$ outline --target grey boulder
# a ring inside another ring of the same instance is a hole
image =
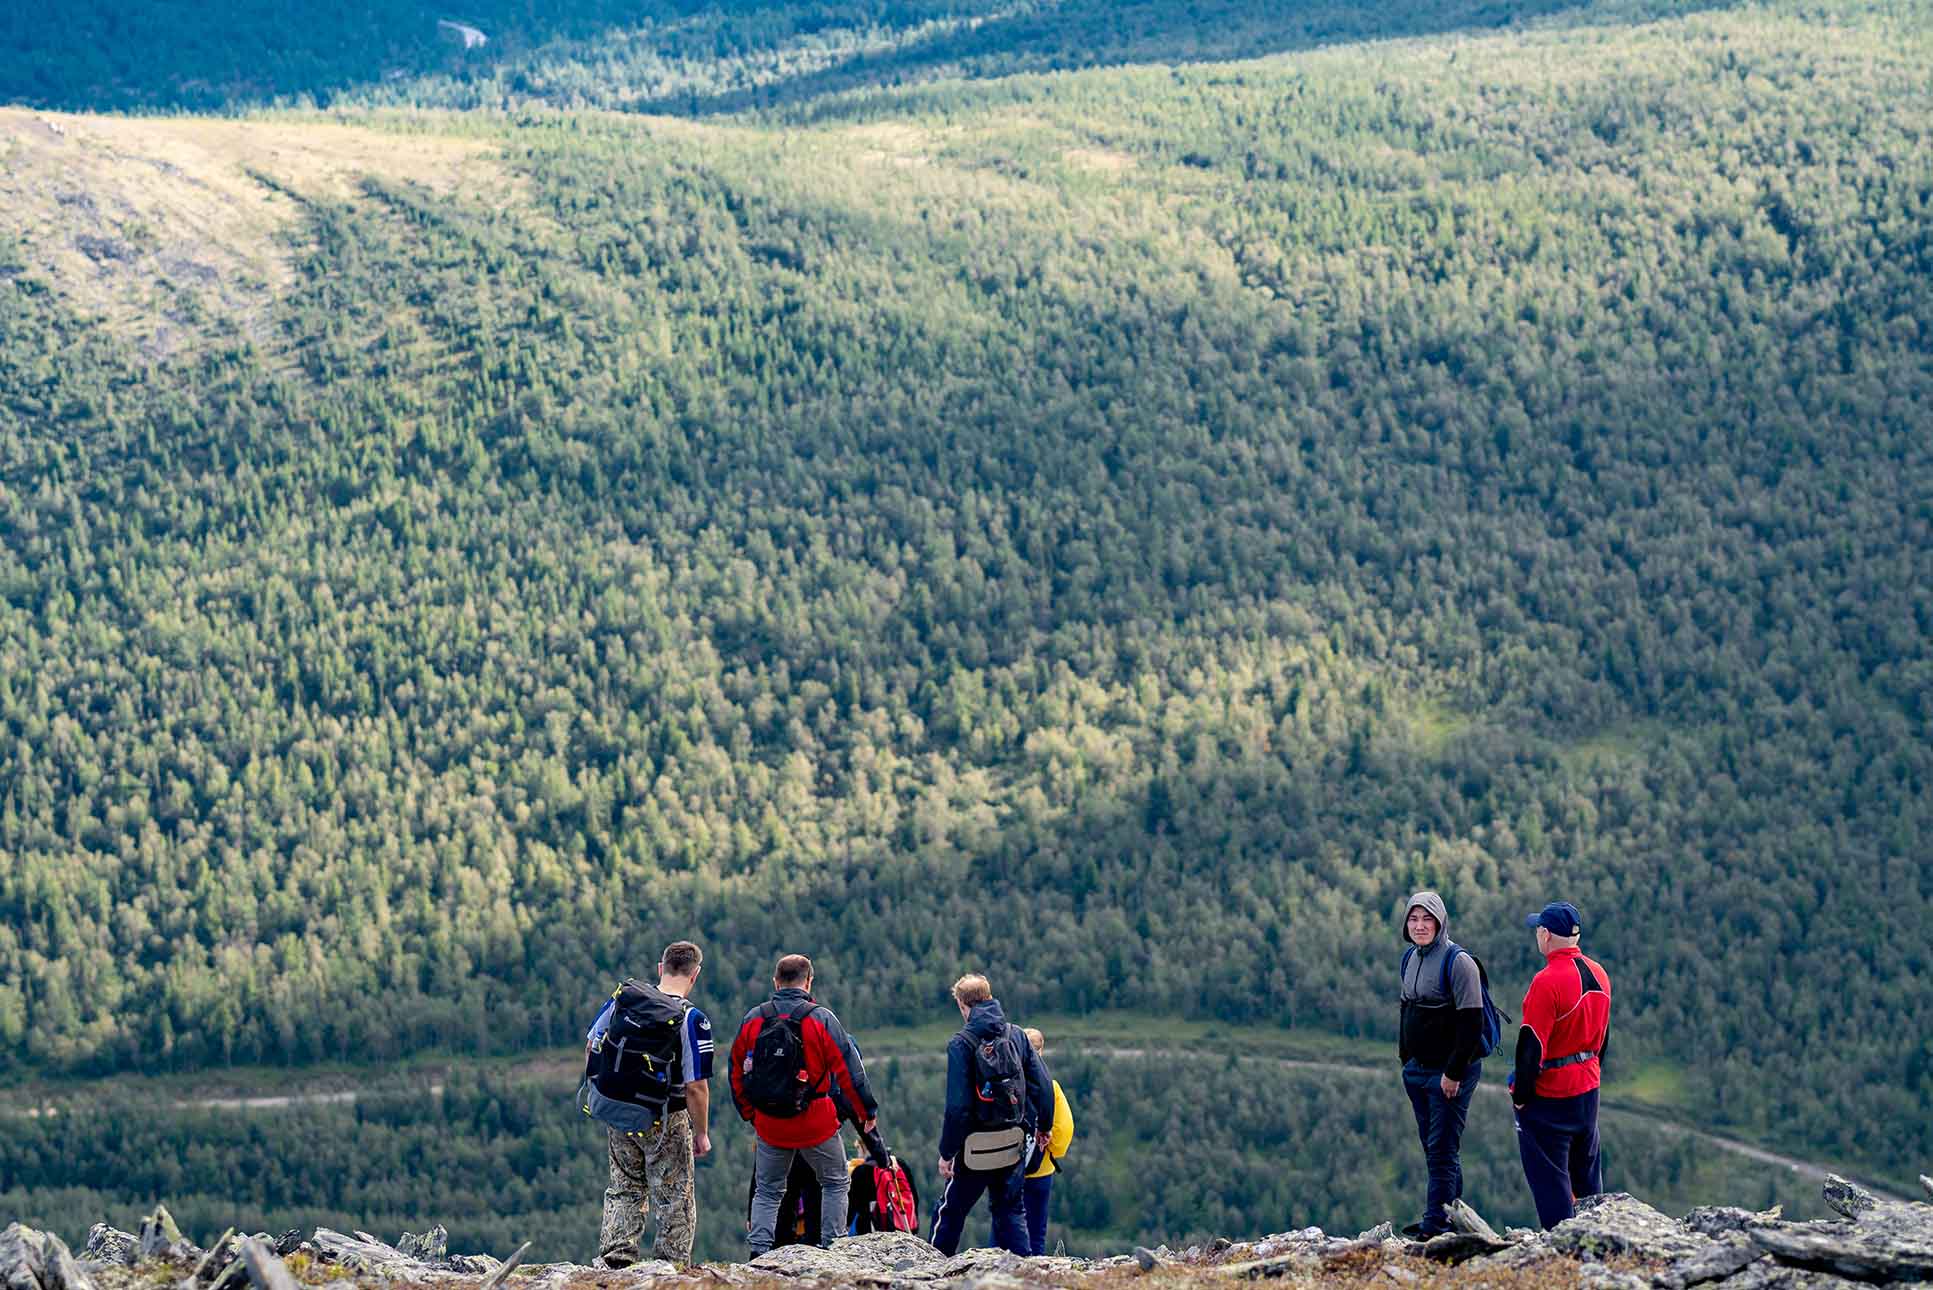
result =
[[[0,1290],[94,1290],[93,1283],[75,1260],[66,1244],[52,1234],[29,1228],[15,1221],[0,1232]]]
[[[1705,1252],[1679,1261],[1653,1278],[1654,1284],[1662,1290],[1682,1290],[1731,1277],[1753,1263],[1766,1257],[1766,1252],[1744,1235],[1732,1234]]]
[[[95,1223],[90,1229],[81,1254],[82,1258],[95,1263],[126,1265],[133,1264],[140,1255],[140,1239],[133,1234],[118,1230],[105,1223]]]

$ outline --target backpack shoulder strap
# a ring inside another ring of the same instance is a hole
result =
[[[1399,966],[1399,977],[1407,974],[1408,967],[1417,954],[1417,948],[1412,944],[1405,948],[1402,954]]]
[[[1446,941],[1439,989],[1454,1005],[1454,997],[1451,982],[1451,973],[1457,957],[1468,952],[1453,941]]]

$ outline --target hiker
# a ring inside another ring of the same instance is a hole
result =
[[[1480,1080],[1484,1029],[1483,984],[1477,959],[1448,938],[1446,905],[1434,891],[1420,891],[1409,897],[1402,934],[1409,947],[1402,956],[1400,972],[1399,1061],[1427,1166],[1426,1204],[1420,1221],[1404,1227],[1405,1234],[1422,1240],[1450,1230],[1446,1208],[1462,1196],[1460,1143],[1472,1097]]]
[[[956,1253],[967,1215],[983,1192],[989,1196],[995,1245],[1024,1257],[1031,1249],[1024,1213],[1024,1176],[1031,1140],[1039,1125],[1051,1125],[1054,1111],[1052,1085],[1041,1059],[1019,1031],[1008,1024],[985,976],[969,973],[954,983],[952,994],[965,1025],[949,1040],[945,1114],[940,1137],[938,1169],[945,1185],[934,1216],[932,1244],[949,1256]]]
[[[1568,902],[1554,902],[1525,918],[1547,963],[1534,977],[1525,995],[1511,1085],[1521,1162],[1542,1225],[1546,1230],[1575,1214],[1575,1199],[1602,1191],[1598,1106],[1602,1064],[1607,1045],[1611,996],[1608,974],[1580,951],[1581,915]]]
[[[904,1165],[886,1146],[877,1129],[860,1134],[861,1153],[848,1163],[852,1183],[849,1200],[848,1235],[859,1235],[877,1231],[917,1232],[919,1223],[917,1189]]]
[[[852,1112],[864,1132],[876,1128],[877,1105],[858,1049],[833,1012],[812,998],[813,964],[804,954],[787,954],[777,961],[772,999],[751,1010],[742,1021],[731,1052],[730,1080],[735,1107],[755,1128],[754,1199],[748,1241],[752,1258],[772,1248],[780,1205],[795,1157],[803,1157],[817,1178],[821,1194],[817,1242],[823,1247],[845,1232],[849,1178],[834,1092]]]
[[[709,1081],[714,1061],[711,1021],[688,998],[701,971],[702,953],[691,941],[677,941],[666,947],[657,965],[657,986],[626,979],[599,1012],[586,1037],[586,1078],[580,1090],[580,1107],[608,1129],[609,1179],[604,1201],[596,1268],[621,1269],[638,1261],[646,1212],[654,1209],[658,1217],[653,1256],[683,1266],[690,1263],[696,1229],[695,1160],[712,1150],[708,1129]]]
[[[1035,1134],[1030,1166],[1023,1183],[1023,1205],[1031,1255],[1038,1257],[1046,1254],[1046,1236],[1054,1177],[1071,1144],[1074,1128],[1070,1106],[1061,1085],[1050,1074],[1054,1105],[1050,1129]],[[1025,1028],[1023,1032],[1035,1053],[1044,1057],[1044,1036],[1038,1028]]]

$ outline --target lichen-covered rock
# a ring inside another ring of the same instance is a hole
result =
[[[437,1270],[422,1260],[410,1257],[400,1250],[362,1232],[346,1235],[328,1228],[318,1227],[311,1238],[321,1257],[350,1269],[387,1280],[396,1279],[419,1280]]]
[[[894,1231],[876,1231],[837,1239],[830,1246],[831,1252],[867,1265],[879,1272],[906,1271],[908,1263],[915,1266],[937,1265],[947,1258],[938,1249],[914,1233]]]
[[[95,1263],[125,1265],[133,1264],[139,1256],[140,1240],[136,1235],[118,1230],[103,1222],[94,1224],[90,1229],[81,1254],[82,1258]]]
[[[599,1283],[621,1286],[655,1281],[659,1278],[678,1276],[680,1269],[669,1260],[648,1259],[615,1271],[598,1271]]]
[[[427,1263],[437,1263],[447,1260],[447,1229],[438,1223],[430,1227],[426,1233],[421,1235],[406,1232],[399,1238],[396,1248],[404,1255],[422,1260]]]
[[[976,1248],[948,1257],[930,1270],[937,1279],[949,1279],[993,1272],[1017,1273],[1025,1266],[1026,1260],[1020,1256],[1004,1250],[985,1248]]]
[[[1752,1263],[1766,1257],[1766,1252],[1744,1235],[1733,1232],[1705,1252],[1680,1261],[1654,1278],[1654,1284],[1662,1290],[1686,1290],[1690,1287],[1731,1277]]]
[[[0,1290],[93,1290],[93,1283],[72,1256],[71,1251],[59,1237],[13,1222],[0,1232]]]
[[[1454,1265],[1463,1263],[1475,1258],[1499,1253],[1510,1248],[1509,1244],[1494,1236],[1487,1237],[1478,1233],[1465,1231],[1452,1231],[1439,1234],[1422,1243],[1421,1256],[1432,1261]]]
[[[1445,1206],[1445,1216],[1452,1230],[1476,1235],[1492,1243],[1502,1243],[1503,1239],[1482,1217],[1475,1209],[1459,1197]]]
[[[1550,1250],[1584,1260],[1599,1261],[1616,1255],[1628,1255],[1649,1260],[1675,1262],[1708,1252],[1714,1243],[1711,1237],[1695,1231],[1626,1193],[1613,1193],[1581,1199],[1573,1217],[1559,1224],[1547,1234]]]
[[[1826,1274],[1788,1266],[1768,1257],[1755,1262],[1718,1284],[1725,1290],[1873,1290],[1869,1285]]]
[[[502,1264],[501,1260],[486,1254],[464,1254],[450,1257],[448,1261],[451,1271],[469,1275],[486,1275],[497,1270]]]
[[[1933,1280],[1933,1222],[1920,1232],[1891,1227],[1868,1228],[1850,1224],[1820,1223],[1767,1225],[1750,1230],[1749,1238],[1783,1264],[1861,1281],[1896,1282],[1920,1282]]]
[[[1634,1273],[1614,1270],[1598,1264],[1587,1263],[1577,1266],[1576,1281],[1581,1290],[1651,1290],[1650,1282],[1644,1277]]]
[[[1829,1174],[1822,1189],[1823,1199],[1829,1207],[1848,1218],[1857,1219],[1863,1214],[1879,1207],[1883,1203],[1870,1192],[1847,1179],[1835,1174]]]
[[[143,1219],[139,1236],[139,1255],[143,1258],[165,1254],[180,1258],[186,1241],[166,1205],[157,1205],[155,1210]]]
[[[1782,1217],[1782,1207],[1776,1205],[1768,1210],[1755,1212],[1728,1206],[1708,1206],[1696,1208],[1686,1214],[1683,1222],[1690,1230],[1716,1238],[1733,1233],[1740,1233],[1753,1226],[1779,1221]]]
[[[840,1253],[810,1245],[787,1245],[770,1250],[752,1259],[748,1266],[768,1275],[804,1279],[830,1279],[848,1281],[878,1272],[873,1265]]]

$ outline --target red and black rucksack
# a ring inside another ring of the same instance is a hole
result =
[[[747,1101],[761,1113],[777,1118],[793,1118],[803,1113],[812,1102],[825,1095],[825,1089],[811,1080],[806,1059],[803,1021],[819,1006],[808,999],[788,1008],[772,1000],[761,1008],[764,1020],[751,1048],[741,1084]]]

